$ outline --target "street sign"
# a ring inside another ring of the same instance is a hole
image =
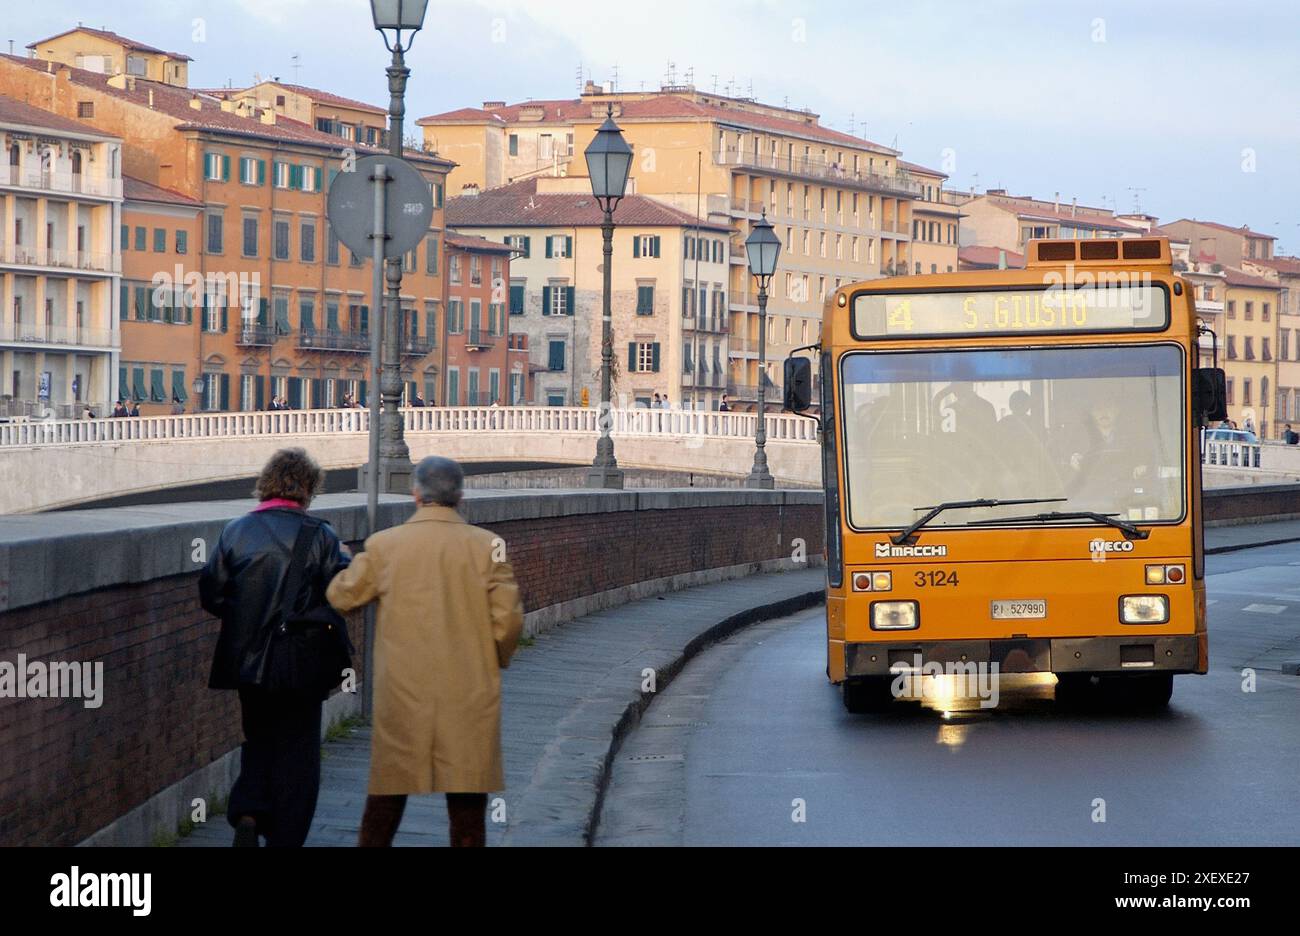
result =
[[[433,203],[428,181],[408,163],[393,156],[368,156],[356,161],[354,171],[338,173],[331,185],[328,199],[327,216],[335,235],[358,257],[373,256],[372,236],[375,230],[374,169],[382,163],[387,169],[385,228],[387,236],[384,254],[386,259],[400,258],[418,245],[428,232],[433,216]]]

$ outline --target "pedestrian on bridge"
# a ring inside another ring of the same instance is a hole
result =
[[[268,846],[299,847],[305,843],[314,814],[320,783],[321,694],[307,694],[271,687],[283,606],[300,618],[324,606],[326,585],[350,560],[331,526],[306,514],[306,509],[324,484],[324,472],[304,449],[292,448],[276,452],[265,466],[254,487],[260,506],[226,525],[199,579],[202,607],[222,620],[209,682],[210,688],[239,691],[244,739],[239,777],[231,792],[226,816],[235,830],[235,846],[257,847],[259,836],[265,836]],[[298,584],[298,595],[287,595],[291,583]]]
[[[452,846],[484,846],[487,793],[504,789],[500,733],[500,671],[509,664],[521,632],[524,611],[502,541],[489,531],[468,525],[456,510],[463,494],[463,470],[454,460],[429,456],[415,467],[412,484],[417,510],[405,524],[370,536],[361,555],[329,585],[328,600],[342,613],[378,600],[374,656],[373,727],[369,789],[358,841],[362,847],[390,846],[398,829],[409,794],[446,793]]]

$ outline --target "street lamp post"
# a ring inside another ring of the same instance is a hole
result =
[[[402,257],[386,260],[385,275],[387,289],[381,323],[382,359],[378,382],[382,401],[378,470],[381,488],[389,493],[409,493],[412,470],[409,448],[405,442],[400,403],[402,391],[400,347],[400,301],[402,274]],[[404,54],[411,46],[415,35],[422,27],[429,0],[371,0],[374,25],[393,57],[387,71],[390,94],[389,119],[389,152],[397,159],[403,159],[405,91],[410,71],[404,64]],[[391,43],[388,33],[390,29],[393,35]]]
[[[765,446],[766,442],[765,413],[766,379],[766,313],[769,284],[775,273],[781,248],[781,241],[774,233],[773,226],[766,218],[764,209],[761,219],[753,225],[753,230],[745,242],[749,271],[758,280],[759,338],[759,357],[756,430],[755,435],[756,448],[752,469],[745,481],[745,486],[751,488],[770,489],[774,488],[774,480],[768,468]]]
[[[192,393],[194,400],[194,414],[197,415],[202,411],[202,395],[206,386],[206,381],[202,375],[198,375],[192,382],[191,387]]]
[[[611,102],[604,122],[585,152],[593,193],[604,214],[602,227],[603,241],[603,268],[600,434],[594,461],[587,475],[587,487],[606,489],[623,489],[624,473],[618,468],[611,431],[611,375],[613,362],[612,309],[612,265],[614,224],[613,213],[625,193],[631,165],[632,151],[613,119],[613,107]]]

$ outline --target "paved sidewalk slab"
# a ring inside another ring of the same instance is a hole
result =
[[[641,691],[650,669],[658,689],[664,688],[692,656],[713,642],[750,623],[785,616],[823,601],[824,570],[814,568],[792,572],[763,574],[646,599],[578,619],[536,638],[534,645],[521,649],[503,676],[503,741],[507,790],[490,798],[488,832],[489,845],[584,845],[587,841],[612,757],[624,734],[634,726],[653,695]],[[322,787],[308,846],[353,846],[356,842],[368,778],[370,730],[362,727],[345,739],[324,745]],[[448,831],[444,796],[411,797],[395,844],[401,846],[447,845]],[[181,841],[181,847],[229,847],[232,835],[224,816],[214,818]],[[504,807],[505,822],[492,821],[492,806]]]
[[[1218,554],[1287,543],[1300,542],[1300,520],[1285,520],[1249,524],[1218,526],[1205,529],[1206,554]]]

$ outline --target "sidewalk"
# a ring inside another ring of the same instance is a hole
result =
[[[662,690],[690,658],[710,643],[745,625],[794,613],[823,601],[824,572],[820,567],[795,572],[764,574],[645,599],[576,620],[536,638],[534,645],[521,648],[503,678],[503,742],[507,788],[503,795],[506,822],[492,821],[494,796],[489,799],[488,845],[585,845],[613,752],[652,698],[641,691],[645,669],[654,669],[657,689]],[[364,803],[369,769],[370,729],[363,728],[324,746],[322,788],[308,846],[355,846]],[[443,795],[410,797],[396,845],[444,846],[449,835]],[[229,847],[233,835],[224,816],[219,816],[180,841],[180,847]]]
[[[1232,552],[1259,547],[1300,541],[1300,520],[1285,520],[1252,524],[1212,527],[1205,530],[1206,553],[1211,555]]]

